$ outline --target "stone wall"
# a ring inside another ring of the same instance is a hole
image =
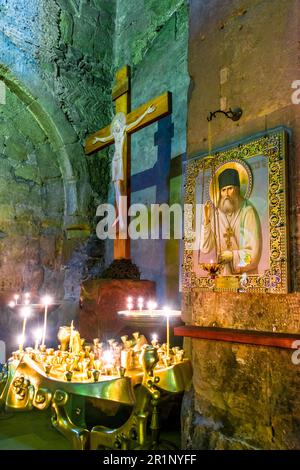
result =
[[[113,54],[116,4],[114,0],[67,1],[63,0],[13,0],[0,4],[0,78],[1,82],[0,127],[0,241],[1,249],[0,288],[5,298],[15,291],[30,290],[37,298],[46,291],[64,304],[49,319],[54,327],[75,317],[79,297],[81,280],[89,273],[96,274],[104,267],[103,244],[94,236],[96,206],[106,199],[109,179],[109,158],[105,151],[99,158],[87,159],[82,148],[86,135],[93,132],[111,117],[112,109],[110,93],[113,70]],[[9,310],[1,303],[0,333],[8,342],[15,341],[16,327],[19,323],[18,313]]]
[[[299,291],[299,231],[298,227],[299,189],[299,125],[300,107],[291,103],[292,82],[297,79],[297,58],[299,31],[299,14],[296,1],[228,1],[214,0],[210,2],[190,0],[189,67],[191,82],[188,111],[188,159],[207,150],[207,128],[206,117],[210,111],[237,106],[243,108],[243,118],[236,123],[219,116],[213,123],[213,146],[218,147],[240,140],[252,134],[283,125],[292,130],[292,139],[289,149],[289,180],[291,236],[290,241],[293,290]],[[185,397],[182,415],[183,433],[183,447],[193,449],[300,449],[300,402],[296,391],[299,387],[300,368],[292,363],[292,351],[280,349],[194,339],[186,342],[186,347],[190,348],[194,367],[193,387]],[[292,332],[300,332],[299,293],[284,295],[260,294],[224,294],[195,290],[184,302],[184,316],[187,323],[195,325]]]
[[[298,366],[293,365],[291,361],[292,352],[287,350],[200,340],[193,340],[193,352],[192,356],[194,373],[193,388],[184,398],[182,413],[182,443],[184,449],[224,449],[228,450],[279,449],[299,449],[300,445],[299,435],[300,427],[299,411],[300,407],[299,390],[300,371]]]

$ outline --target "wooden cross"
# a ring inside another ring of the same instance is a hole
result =
[[[226,242],[226,246],[228,250],[232,249],[232,244],[231,239],[234,235],[234,233],[231,227],[227,227],[227,228],[223,236],[225,238]]]
[[[112,91],[112,98],[115,103],[115,113],[123,112],[126,117],[126,125],[129,125],[137,121],[146,111],[150,106],[154,107],[154,111],[148,114],[139,122],[135,125],[129,128],[126,132],[123,148],[123,154],[122,154],[124,173],[123,188],[124,192],[127,196],[127,210],[130,204],[130,187],[131,165],[131,142],[130,138],[131,134],[155,122],[171,113],[171,93],[167,92],[150,100],[131,112],[131,93],[130,66],[125,66],[116,73],[115,85]],[[96,138],[104,139],[111,134],[110,124],[108,126],[98,131],[87,138],[85,148],[85,154],[91,155],[114,143],[114,138],[106,139],[105,142],[95,141]],[[114,242],[114,259],[130,259],[130,241],[128,237],[124,239],[119,237],[117,232],[117,236]]]

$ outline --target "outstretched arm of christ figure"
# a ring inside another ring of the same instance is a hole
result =
[[[99,137],[95,137],[93,141],[93,145],[94,144],[98,142],[106,142],[112,139],[113,137],[114,136],[110,135],[109,136],[101,138]]]
[[[136,126],[144,119],[147,114],[151,114],[152,113],[156,110],[156,107],[152,105],[150,105],[143,114],[132,123],[127,126],[126,127],[126,131],[129,131]]]

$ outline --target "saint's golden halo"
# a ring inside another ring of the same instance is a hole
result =
[[[214,175],[211,179],[209,185],[209,193],[210,199],[215,206],[217,206],[219,199],[219,186],[218,177],[224,170],[229,169],[234,169],[238,171],[240,183],[240,193],[243,198],[249,198],[251,194],[252,190],[253,182],[252,173],[250,167],[243,160],[235,159],[221,164],[215,168]]]

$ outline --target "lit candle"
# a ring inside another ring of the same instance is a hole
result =
[[[10,301],[8,305],[10,308],[14,308],[16,304],[14,301]]]
[[[142,311],[144,302],[144,299],[141,297],[139,297],[138,300],[138,305],[139,311]]]
[[[25,301],[24,299],[24,304],[27,305],[31,304],[30,303],[30,293],[28,292],[27,291],[24,295]]]
[[[14,295],[15,302],[16,306],[18,303],[19,295],[17,294]]]
[[[147,308],[149,309],[151,314],[152,314],[153,310],[155,310],[157,307],[157,303],[153,301],[149,301],[147,304]]]
[[[103,356],[102,354],[103,361],[107,363],[107,364],[111,364],[113,361],[113,354],[111,350],[106,350],[104,351],[103,352]]]
[[[164,307],[164,310],[166,314],[167,326],[167,357],[169,357],[170,339],[170,333],[169,320],[170,308],[168,307]]]
[[[41,340],[43,334],[43,330],[39,328],[40,329],[36,329],[34,333],[35,342],[35,346],[34,349],[38,351],[39,343]]]
[[[25,334],[27,319],[30,314],[30,308],[28,307],[24,307],[21,311],[22,316],[24,317],[23,322],[22,332],[21,339],[19,347],[19,351],[22,352],[23,352],[24,343],[25,339]]]
[[[103,352],[102,357],[103,360],[105,364],[105,370],[106,374],[112,373],[114,360],[113,352],[111,350],[107,350]]]
[[[132,297],[128,297],[127,300],[127,310],[130,312],[133,308],[133,299]]]
[[[45,306],[44,315],[44,324],[43,329],[42,344],[43,348],[45,346],[45,342],[47,325],[47,318],[48,306],[51,304],[52,300],[49,296],[45,296],[42,300],[43,305]]]
[[[158,340],[158,336],[155,332],[152,336],[152,339],[151,344],[155,347],[157,344]]]
[[[70,340],[69,341],[69,349],[72,353],[73,345],[73,333],[74,329],[73,320],[71,322]]]

